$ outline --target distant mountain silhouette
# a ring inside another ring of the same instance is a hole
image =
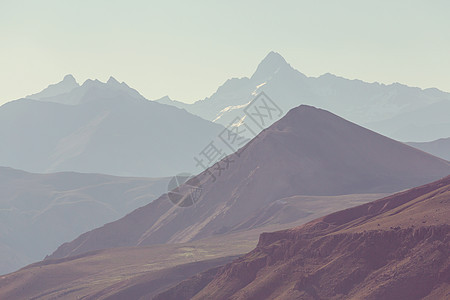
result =
[[[438,157],[445,159],[449,161],[450,161],[450,137],[448,138],[444,138],[429,142],[412,142],[406,143],[409,145]]]
[[[0,167],[0,274],[8,273],[35,261],[43,259],[48,253],[63,242],[73,238],[86,231],[97,227],[121,217],[141,206],[148,204],[166,191],[168,179],[128,178],[94,174],[66,173],[40,174],[34,174],[8,168]]]
[[[176,100],[173,100],[167,96],[164,97],[154,101],[159,103],[169,105],[176,106],[176,107],[185,109],[189,107],[189,104],[184,103]]]
[[[49,102],[53,102],[61,104],[66,104],[75,105],[91,101],[95,101],[99,98],[118,97],[122,96],[126,98],[132,98],[146,100],[139,92],[134,89],[129,87],[125,82],[121,83],[111,76],[106,83],[97,80],[87,79],[80,87],[72,75],[66,75],[62,81],[56,84],[50,86],[39,93],[25,97],[25,98]]]
[[[119,220],[84,234],[73,241],[62,245],[49,258],[62,258],[98,249],[127,246],[138,246],[167,243],[186,242],[220,234],[249,229],[272,222],[292,222],[292,215],[284,211],[288,202],[281,199],[298,195],[341,195],[359,193],[393,192],[428,182],[450,174],[450,163],[408,146],[385,137],[347,121],[327,111],[308,106],[301,106],[291,110],[287,115],[267,129],[263,131],[240,151],[240,156],[234,155],[228,157],[196,177],[202,189],[199,199],[189,208],[174,206],[166,195]],[[181,189],[186,197],[194,192],[185,184]],[[302,211],[300,206],[296,212],[300,216]]]
[[[38,93],[27,96],[27,98],[34,99],[38,100],[52,97],[71,92],[74,89],[79,87],[79,84],[78,84],[73,76],[69,74],[70,75],[66,75],[62,81],[56,84],[49,85],[47,88]]]
[[[411,141],[422,142],[427,142],[450,136],[450,101],[446,100],[443,100],[436,103],[431,104],[423,108],[408,112],[402,113],[389,119],[377,122],[367,124],[367,127],[378,132],[382,132],[392,138],[407,142]]]
[[[228,79],[212,96],[189,105],[178,101],[171,101],[159,100],[165,103],[183,108],[206,119],[226,126],[237,117],[245,117],[244,110],[249,102],[258,94],[263,91],[285,112],[301,104],[313,105],[333,112],[351,121],[363,126],[367,125],[372,129],[384,135],[403,141],[420,141],[433,140],[450,134],[448,116],[442,113],[450,111],[450,94],[433,88],[425,89],[410,87],[397,83],[387,85],[376,83],[369,83],[358,80],[350,80],[327,73],[319,77],[308,77],[291,67],[281,55],[275,52],[270,52],[261,62],[253,75],[249,77]],[[422,115],[423,109],[431,112]],[[434,114],[431,110],[439,113]]]
[[[123,176],[145,176],[154,177],[175,175],[180,172],[198,172],[194,158],[197,154],[224,130],[223,126],[207,121],[175,107],[147,100],[135,90],[111,77],[106,84],[96,80],[89,80],[67,93],[39,99],[21,99],[4,104],[0,108],[0,165],[36,172],[72,171],[102,173]],[[63,82],[71,80],[67,76]]]

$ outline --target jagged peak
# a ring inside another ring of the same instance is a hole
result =
[[[65,75],[62,81],[65,82],[72,82],[77,83],[77,82],[73,75],[72,74],[68,74],[66,75]]]
[[[257,68],[251,79],[258,81],[263,81],[272,76],[277,72],[282,69],[290,66],[282,56],[278,52],[271,51],[260,63]]]
[[[112,85],[120,85],[120,82],[116,80],[113,76],[110,76],[107,82],[105,83]]]
[[[88,87],[96,85],[100,85],[105,84],[97,79],[87,79],[87,81],[86,79],[82,85],[82,87]]]
[[[272,51],[268,53],[261,63],[262,64],[269,64],[282,65],[286,65],[288,64],[282,55],[277,52]]]
[[[34,99],[39,100],[56,96],[58,95],[67,93],[76,88],[80,86],[79,85],[75,79],[72,74],[68,74],[64,76],[63,80],[57,83],[51,84],[48,87],[41,91],[37,93],[30,95],[26,96],[26,98]]]

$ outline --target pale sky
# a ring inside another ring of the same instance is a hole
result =
[[[0,104],[41,90],[51,83],[59,82],[65,74],[73,74],[80,84],[89,78],[106,81],[111,75],[135,88],[151,100],[167,95],[173,99],[190,102],[210,96],[227,78],[250,76],[264,56],[272,50],[280,53],[294,67],[308,76],[318,76],[327,72],[352,79],[357,78],[365,81],[386,83],[399,82],[413,86],[438,88],[450,92],[450,0],[406,1],[260,1],[190,1],[36,0],[0,0]]]

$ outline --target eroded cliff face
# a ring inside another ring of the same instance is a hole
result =
[[[296,236],[293,232],[285,232],[273,233],[271,239],[261,240],[257,248],[245,256],[226,266],[218,272],[216,277],[193,299],[266,299],[420,299],[427,296],[450,283],[450,225],[428,227],[371,231],[356,233],[333,234],[319,237]]]

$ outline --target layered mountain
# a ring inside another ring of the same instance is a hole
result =
[[[450,101],[443,100],[422,108],[407,112],[402,113],[386,120],[368,123],[366,126],[374,131],[381,132],[391,138],[407,142],[411,141],[422,142],[430,142],[450,135]]]
[[[223,126],[205,120],[181,109],[147,100],[136,91],[111,77],[106,84],[96,80],[89,80],[67,93],[39,99],[21,99],[4,104],[0,108],[0,165],[41,173],[63,171],[91,172],[125,176],[145,176],[150,177],[171,176],[180,172],[197,172],[194,159],[197,154],[224,130]]]
[[[169,96],[164,96],[164,97],[154,101],[163,104],[174,106],[184,109],[189,109],[190,105],[186,103],[179,101],[171,99]]]
[[[188,104],[164,98],[159,101],[163,103],[174,105],[187,110],[204,118],[227,126],[237,117],[242,118],[247,115],[245,111],[249,104],[260,92],[264,92],[269,97],[285,112],[301,104],[313,105],[333,112],[351,121],[361,125],[374,123],[372,128],[384,135],[404,141],[416,140],[421,141],[424,137],[428,140],[437,139],[436,135],[441,136],[448,136],[449,131],[447,115],[443,116],[443,112],[449,112],[450,94],[433,88],[429,89],[422,89],[403,85],[398,83],[387,85],[376,83],[369,83],[358,80],[350,80],[330,74],[325,74],[319,77],[309,77],[291,67],[279,53],[271,52],[261,61],[252,77],[236,78],[228,80],[211,96],[192,104]],[[439,107],[444,106],[448,108],[432,118],[432,114],[421,115],[422,109],[433,110],[434,104]],[[415,127],[420,130],[404,130],[419,120]],[[402,115],[406,116],[392,121],[388,120]],[[247,117],[243,122],[249,122]],[[442,135],[443,130],[446,134]]]
[[[4,274],[15,270],[28,264],[42,259],[57,246],[66,241],[75,238],[82,233],[122,217],[137,208],[147,204],[167,191],[168,179],[128,178],[94,174],[66,173],[44,174],[34,174],[8,168],[0,167],[0,274]]]
[[[328,215],[296,228],[277,232],[262,234],[256,249],[222,268],[217,268],[197,275],[154,298],[167,300],[178,299],[311,299],[446,299],[450,296],[450,177],[366,204]]]
[[[450,138],[444,138],[429,142],[412,142],[406,143],[409,145],[416,148],[431,154],[435,156],[440,157],[449,161],[450,161]]]
[[[130,87],[124,82],[121,83],[111,76],[106,83],[104,83],[96,79],[95,80],[89,79],[84,82],[81,86],[77,83],[75,78],[70,73],[64,77],[62,81],[58,83],[50,85],[39,93],[33,94],[26,97],[28,99],[38,100],[48,102],[52,102],[64,104],[76,105],[85,102],[91,101],[98,98],[116,97],[126,93],[126,97],[130,97],[143,100],[145,99],[138,91]]]
[[[320,195],[325,196],[361,193],[385,193],[394,192],[429,182],[450,174],[450,163],[404,144],[385,137],[347,121],[329,112],[309,106],[300,106],[290,111],[287,115],[260,134],[236,153],[227,157],[204,172],[193,178],[176,190],[178,206],[173,204],[174,194],[166,194],[148,205],[138,209],[121,219],[84,234],[73,241],[62,245],[49,258],[62,258],[104,248],[187,242],[221,234],[251,229],[270,224],[288,223],[307,214],[300,203],[296,206],[289,206],[287,199],[300,195]]]

